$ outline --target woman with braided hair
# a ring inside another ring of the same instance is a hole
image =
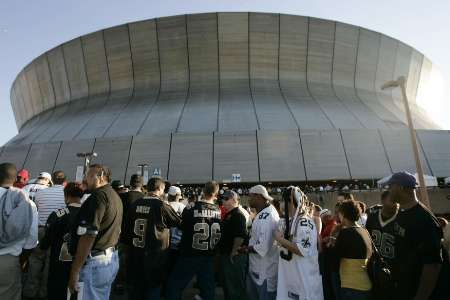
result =
[[[323,300],[323,294],[322,283],[318,261],[318,232],[314,221],[311,216],[307,213],[308,201],[306,196],[298,187],[290,186],[282,194],[283,201],[281,207],[285,213],[283,218],[280,222],[280,226],[283,230],[275,232],[275,238],[280,247],[280,255],[278,267],[278,275],[277,298],[278,299]]]

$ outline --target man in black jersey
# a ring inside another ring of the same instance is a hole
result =
[[[59,209],[51,213],[47,220],[45,228],[45,234],[39,245],[41,249],[46,250],[50,248],[49,271],[47,285],[48,300],[55,300],[66,299],[67,295],[67,285],[70,273],[71,261],[61,261],[60,258],[61,249],[63,245],[65,235],[70,232],[70,228],[74,225],[76,218],[81,206],[80,200],[83,195],[83,190],[80,183],[70,182],[64,187],[64,196],[67,207]]]
[[[394,283],[394,294],[392,298],[397,300],[422,299],[448,299],[448,294],[444,295],[439,289],[437,285],[442,264],[441,249],[441,240],[442,234],[437,220],[428,208],[427,208],[417,200],[415,190],[417,183],[414,176],[406,172],[401,172],[393,174],[388,183],[391,199],[400,205],[399,211],[393,225],[394,235],[395,239],[394,246],[394,253],[392,263],[392,272]]]
[[[133,174],[130,179],[130,190],[126,192],[118,194],[122,201],[123,208],[122,233],[124,229],[124,224],[128,219],[127,215],[129,207],[133,202],[145,196],[142,190],[143,182],[143,177],[137,174]],[[127,272],[126,267],[126,253],[124,249],[126,246],[123,245],[122,239],[122,235],[120,242],[118,246],[119,260],[119,270],[115,280],[114,287],[114,292],[119,295],[124,293],[124,285],[126,277]]]
[[[221,230],[220,226],[221,214],[219,207],[214,202],[219,191],[219,185],[214,181],[206,183],[203,189],[203,199],[196,202],[192,207],[184,209],[182,216],[182,224],[181,228],[183,232],[180,244],[180,255],[169,277],[167,285],[167,300],[179,300],[183,290],[196,274],[200,290],[200,295],[203,300],[209,300],[214,299],[215,287],[215,283],[213,265],[213,257],[215,253],[215,247],[219,242],[221,235]]]
[[[370,211],[366,224],[366,228],[369,232],[375,244],[381,255],[388,264],[391,265],[392,261],[395,257],[395,244],[394,227],[399,205],[392,200],[388,191],[384,191],[381,196],[381,202],[382,206],[381,209],[374,209]]]
[[[369,209],[369,215],[366,224],[366,228],[369,232],[374,243],[383,259],[387,263],[390,270],[392,269],[392,265],[395,258],[395,237],[394,226],[399,207],[398,203],[395,203],[390,196],[389,191],[384,191],[381,195],[381,206],[376,206]],[[387,299],[385,300],[393,299],[394,292],[393,291],[394,285],[389,286],[384,286],[380,288],[373,287],[372,292],[376,299]]]
[[[164,195],[165,183],[163,179],[159,177],[152,177],[147,184],[148,191],[148,196],[137,200],[130,204],[125,223],[122,238],[123,243],[127,246],[127,276],[129,291],[129,299],[137,300],[160,299],[161,287],[162,281],[166,278],[165,273],[168,268],[168,253],[170,237],[170,228],[179,226],[181,222],[180,218],[170,205],[162,201]]]

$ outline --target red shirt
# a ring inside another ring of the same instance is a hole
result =
[[[222,221],[227,213],[227,211],[223,205],[222,205],[218,208],[220,208],[221,214],[221,219]]]
[[[337,222],[334,218],[327,222],[322,229],[321,234],[321,238],[324,239],[326,237],[330,236],[331,233],[334,228],[337,224]]]

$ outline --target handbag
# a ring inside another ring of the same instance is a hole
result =
[[[372,292],[379,295],[391,290],[393,285],[393,280],[392,276],[391,271],[388,264],[384,260],[376,246],[373,241],[368,231],[366,230],[371,240],[372,248],[372,254],[368,262],[367,267],[367,271],[370,279],[372,283]]]

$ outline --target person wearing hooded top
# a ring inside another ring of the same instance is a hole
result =
[[[22,298],[22,290],[21,273],[27,269],[28,258],[33,248],[37,247],[38,239],[38,215],[36,207],[34,203],[28,199],[28,195],[18,188],[12,187],[17,175],[16,166],[7,162],[0,164],[0,214],[0,240],[0,299],[19,300]]]
[[[319,269],[318,256],[318,231],[315,223],[312,217],[307,214],[306,205],[307,199],[303,192],[297,187],[291,186],[284,191],[282,196],[283,200],[282,204],[284,212],[284,219],[280,220],[280,230],[275,232],[275,239],[280,247],[280,253],[278,267],[277,299],[296,299],[319,300],[324,299],[323,294],[322,281]]]

